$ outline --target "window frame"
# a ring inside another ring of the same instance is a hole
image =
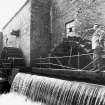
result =
[[[70,34],[69,36],[70,32],[67,32],[67,25],[72,24],[74,24],[71,28],[72,28],[72,32],[76,32],[74,30],[75,30],[75,20],[72,20],[65,23],[65,29],[66,37],[70,36]],[[70,29],[69,27],[68,29]],[[74,29],[73,28],[74,26]]]

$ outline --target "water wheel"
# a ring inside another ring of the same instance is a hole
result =
[[[51,62],[54,64],[56,64],[56,68],[72,69],[75,70],[80,69],[87,70],[92,69],[93,65],[92,57],[91,42],[88,40],[84,40],[79,37],[68,37],[70,38],[65,38],[62,43],[61,43],[52,50],[51,55],[51,56],[55,58],[51,59]]]
[[[25,65],[24,57],[22,51],[20,49],[12,47],[4,47],[1,54],[1,60],[2,58],[1,62],[4,63],[3,61],[4,61],[5,59],[7,64],[9,60],[12,60],[13,66],[14,67],[24,67]]]

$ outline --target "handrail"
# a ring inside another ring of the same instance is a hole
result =
[[[70,67],[62,64],[60,63],[56,63],[56,64],[51,62],[51,59],[56,59],[54,60],[58,59],[58,60],[62,58],[69,58],[76,57],[85,56],[90,55],[88,56],[93,55],[93,53],[89,53],[87,54],[81,54],[69,56],[59,56],[61,57],[54,56],[52,57],[49,53],[49,56],[44,58],[40,57],[41,58],[37,58],[35,59],[40,60],[35,62],[36,66],[38,63],[40,67],[38,68],[40,68],[44,67],[41,65],[48,65],[49,67],[50,69],[51,67],[51,65],[54,66],[62,67],[63,68],[75,70],[80,68],[78,68]],[[83,70],[93,63],[93,61],[91,62],[87,65],[80,70]],[[49,60],[44,62],[43,61],[43,60]],[[42,66],[43,67],[41,67],[41,66]],[[79,66],[78,65],[78,67],[79,67]],[[45,66],[45,68],[46,68],[46,67]],[[53,68],[54,67],[52,67],[52,68]]]
[[[24,59],[24,58],[12,57],[8,57],[8,59],[0,59],[0,61],[4,61],[3,60],[5,61],[13,59]]]
[[[8,57],[8,60],[13,59],[23,59],[25,58],[13,57]]]
[[[85,56],[89,55],[93,55],[93,53],[89,53],[87,54],[83,54],[77,55],[67,56],[63,56],[57,57],[59,56],[54,57],[50,56],[42,58],[43,57],[37,58],[35,59],[43,59],[41,60],[46,59],[52,58],[50,59],[55,58],[62,58],[75,57],[82,56],[87,55]]]
[[[65,66],[53,63],[35,63],[38,64],[43,64],[48,65],[46,64],[58,66],[65,68],[71,69],[75,69],[77,68],[68,67],[70,66]]]

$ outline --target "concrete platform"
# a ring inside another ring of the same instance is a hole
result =
[[[105,71],[100,72],[88,71],[75,70],[61,69],[54,69],[46,68],[48,69],[42,68],[32,68],[32,73],[44,76],[47,76],[57,78],[68,80],[73,81],[80,81],[84,82],[97,84],[104,85],[105,85]]]

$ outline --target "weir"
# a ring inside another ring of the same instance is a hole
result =
[[[105,105],[105,86],[94,84],[82,82],[72,81],[63,80],[59,79],[51,78],[43,76],[34,75],[22,73],[18,73],[15,77],[11,86],[11,92],[14,92],[12,91],[18,92],[18,93],[26,96],[33,101],[37,101],[45,104],[46,105]]]

